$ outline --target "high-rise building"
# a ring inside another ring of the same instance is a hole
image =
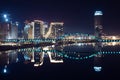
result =
[[[11,23],[3,22],[1,22],[0,25],[0,39],[2,40],[6,39],[10,39],[11,35],[10,32],[11,34]]]
[[[35,20],[32,22],[30,22],[25,25],[24,30],[24,38],[28,39],[32,39],[43,38],[44,33],[45,35],[44,22],[40,20]]]
[[[103,26],[102,25],[102,15],[103,15],[102,11],[95,11],[94,16],[94,23],[95,33],[96,39],[100,39],[102,35]]]
[[[32,22],[30,22],[25,25],[24,30],[24,35],[25,37],[23,38],[32,39],[37,39],[50,38],[54,38],[54,39],[59,37],[63,35],[63,22],[52,22],[50,23],[50,27],[48,27],[48,23],[44,22],[40,20],[35,20]]]
[[[10,34],[11,39],[17,39],[18,37],[18,22],[14,22],[16,23],[12,23],[11,28],[11,36]]]
[[[0,38],[1,40],[8,39],[17,39],[18,37],[18,22],[12,23],[12,21],[11,21],[9,16],[11,15],[8,14],[3,14],[1,19],[0,22]]]
[[[30,26],[29,22],[28,24],[25,24],[23,35],[24,35],[24,39],[28,39],[28,34]]]
[[[43,26],[44,22],[40,20],[34,20],[34,22],[31,22],[32,31],[32,35],[34,39],[41,38],[43,38],[43,33],[44,35],[43,31],[44,33]]]
[[[63,35],[63,22],[51,22],[50,27],[53,27],[51,29],[50,38],[55,38],[55,39]]]
[[[48,23],[46,22],[44,22],[43,27],[43,36],[45,36],[48,31],[49,27],[48,28]]]

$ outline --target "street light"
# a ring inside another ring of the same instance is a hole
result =
[[[6,18],[7,18],[7,14],[4,14],[3,17]]]
[[[9,21],[7,17],[5,20],[7,23]]]
[[[2,17],[3,15],[3,20],[6,22],[10,21],[9,20],[9,14],[3,14]]]

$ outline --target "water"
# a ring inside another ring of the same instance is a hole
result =
[[[0,80],[23,80],[27,79],[34,80],[59,80],[57,79],[62,80],[68,79],[75,80],[75,79],[80,80],[80,79],[89,80],[94,79],[92,80],[106,79],[110,79],[114,80],[115,79],[119,79],[120,65],[120,43],[114,43],[110,42],[112,43],[79,43],[75,44],[63,45],[56,46],[54,45],[46,47],[32,48],[23,49],[4,51],[5,52],[0,52],[0,77],[1,75]]]

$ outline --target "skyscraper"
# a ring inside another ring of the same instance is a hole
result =
[[[44,22],[40,20],[33,20],[35,21],[31,23],[31,24],[33,28],[31,29],[33,29],[32,34],[33,32],[33,38],[35,39],[39,38],[43,38],[43,26]]]
[[[17,39],[18,37],[18,22],[14,22],[16,23],[12,23],[11,30],[11,36],[10,34],[11,38],[12,39]]]
[[[50,26],[51,28],[50,38],[54,38],[54,39],[58,38],[63,35],[63,24],[65,23],[61,22],[51,22]]]
[[[43,38],[43,36],[45,33],[44,32],[44,27],[43,29],[44,25],[43,27],[44,23],[44,22],[40,20],[34,20],[34,21],[26,23],[25,27],[24,28],[24,35],[25,37],[23,38],[29,39],[27,38],[31,39],[35,39],[40,38],[38,39]]]
[[[103,27],[102,24],[102,15],[103,15],[102,11],[95,11],[94,16],[94,23],[95,33],[96,39],[101,39]]]
[[[29,32],[28,34],[28,32],[30,27],[30,23],[26,23],[24,29],[24,34],[23,32],[24,38],[24,39],[28,39]]]
[[[5,22],[1,22],[0,25],[0,39],[2,40],[6,39],[10,39],[11,35],[11,23]]]
[[[13,23],[11,20],[10,15],[8,14],[2,14],[2,18],[0,20],[0,38],[1,40],[8,39],[17,39],[18,37],[18,22]]]

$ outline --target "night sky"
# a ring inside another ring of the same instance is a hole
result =
[[[26,20],[30,20],[39,19],[47,22],[56,21],[64,22],[65,33],[66,32],[70,32],[74,33],[75,32],[84,33],[88,33],[93,34],[94,32],[94,13],[96,10],[100,10],[103,11],[103,28],[104,28],[103,32],[107,34],[120,34],[119,30],[120,24],[120,3],[115,0],[47,0],[49,1],[45,0],[0,0],[0,12],[1,14],[5,13],[9,13],[12,20],[15,21],[19,21],[21,26],[19,27],[23,27],[24,25],[24,21]]]

